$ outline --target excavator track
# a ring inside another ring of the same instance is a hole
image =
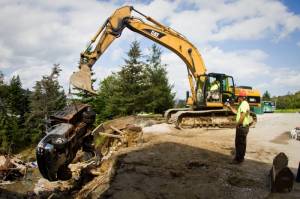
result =
[[[167,123],[171,124],[172,123],[171,116],[176,113],[180,111],[192,111],[192,109],[190,108],[171,108],[173,109],[168,109],[166,112],[165,110],[164,117],[165,118]]]
[[[221,109],[219,110],[208,110],[194,111],[190,110],[186,111],[179,111],[172,115],[170,119],[168,119],[168,123],[174,123],[176,128],[182,129],[187,128],[235,128],[236,124],[235,117],[236,119],[236,114],[229,110],[225,109]],[[250,116],[252,117],[252,121],[250,125],[252,127],[254,126],[257,121],[256,113],[250,112]]]

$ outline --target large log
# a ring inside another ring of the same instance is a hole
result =
[[[281,152],[273,159],[273,164],[271,170],[270,169],[271,192],[285,192],[286,190],[290,192],[291,191],[293,187],[294,175],[290,169],[288,167],[288,158],[285,154]]]

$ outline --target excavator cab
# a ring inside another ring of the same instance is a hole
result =
[[[217,73],[208,73],[210,74],[201,75],[199,79],[203,82],[201,87],[201,83],[199,83],[196,89],[197,89],[197,107],[201,108],[202,109],[218,108],[222,108],[224,103],[226,102],[233,103],[235,99],[235,87],[233,77],[225,74]]]

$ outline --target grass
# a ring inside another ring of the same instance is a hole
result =
[[[295,113],[300,111],[300,109],[277,109],[276,108],[275,113]]]

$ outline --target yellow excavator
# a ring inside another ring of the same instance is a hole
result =
[[[170,109],[165,112],[165,117],[168,122],[174,122],[177,128],[194,127],[235,127],[235,114],[224,107],[224,103],[229,103],[234,104],[235,98],[235,86],[233,77],[225,74],[215,73],[206,73],[207,70],[198,49],[181,34],[171,28],[164,25],[138,11],[131,6],[125,6],[116,10],[105,22],[100,28],[90,42],[88,46],[81,54],[79,67],[80,71],[73,73],[70,79],[70,83],[75,87],[95,94],[97,93],[92,89],[91,70],[95,63],[115,39],[121,36],[123,29],[127,28],[169,49],[181,58],[186,65],[191,94],[187,96],[187,102],[188,108],[180,108]],[[133,16],[131,12],[135,12],[143,18]],[[256,115],[251,113],[254,123],[256,120]]]

